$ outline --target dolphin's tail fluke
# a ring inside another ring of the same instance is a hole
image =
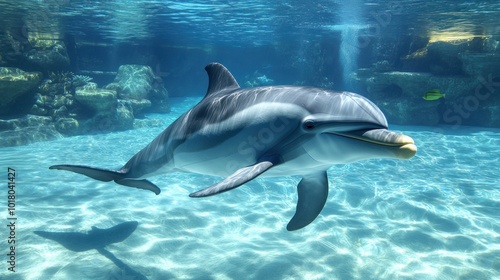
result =
[[[117,171],[108,169],[79,165],[54,165],[48,169],[66,170],[87,176],[93,179],[106,182],[113,181],[118,184],[123,185],[128,187],[132,187],[151,191],[158,195],[160,193],[160,189],[156,185],[149,181],[144,179],[140,180],[128,178],[125,177],[126,173],[121,171]]]

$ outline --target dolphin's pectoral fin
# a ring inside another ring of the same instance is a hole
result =
[[[328,180],[326,170],[321,172],[315,173],[303,177],[298,186],[298,201],[295,215],[293,217],[287,225],[287,230],[291,231],[300,229],[311,223],[319,214],[323,208],[326,202],[328,194]]]
[[[213,195],[228,191],[232,189],[236,188],[251,180],[255,178],[266,171],[274,165],[272,161],[261,161],[254,165],[246,167],[239,169],[235,172],[226,178],[222,181],[212,186],[199,191],[193,193],[188,196],[192,197],[204,197]]]
[[[144,179],[140,180],[124,178],[124,179],[115,180],[116,183],[124,186],[147,190],[154,192],[157,196],[161,191],[156,185],[149,181]]]
[[[160,189],[155,185],[149,181],[145,180],[139,180],[124,178],[125,174],[124,172],[107,169],[88,166],[78,165],[55,165],[48,168],[50,169],[54,169],[71,171],[80,174],[84,175],[97,180],[106,182],[113,181],[121,185],[142,189],[149,190],[153,192],[158,195],[160,193]]]

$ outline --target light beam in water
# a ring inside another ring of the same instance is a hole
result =
[[[341,19],[341,41],[339,53],[339,59],[342,66],[342,81],[345,89],[349,90],[353,90],[351,75],[358,67],[358,59],[360,48],[358,40],[359,31],[365,27],[362,21],[361,14],[362,3],[358,0],[353,0],[351,1],[342,1],[341,12],[340,11]]]

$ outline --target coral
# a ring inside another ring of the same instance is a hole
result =
[[[71,83],[72,78],[73,74],[72,72],[62,71],[57,71],[55,72],[50,72],[48,76],[50,83]]]
[[[97,84],[92,82],[88,82],[90,83],[85,84],[83,87],[84,90],[97,90]]]
[[[94,79],[88,76],[82,75],[73,75],[72,78],[72,83],[75,88],[78,87],[87,85],[87,84],[93,80]]]

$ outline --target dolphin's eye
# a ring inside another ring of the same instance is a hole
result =
[[[313,120],[305,120],[303,124],[303,128],[306,130],[312,130],[315,126],[315,124]]]

